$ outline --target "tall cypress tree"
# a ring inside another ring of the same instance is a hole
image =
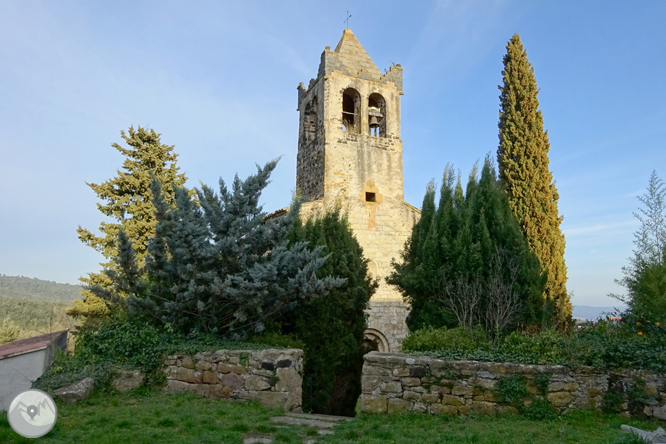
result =
[[[566,330],[570,326],[572,309],[566,287],[566,268],[564,260],[565,240],[560,227],[563,218],[559,215],[557,204],[559,197],[549,166],[549,144],[548,133],[544,130],[543,119],[537,98],[538,90],[533,68],[529,62],[518,34],[514,34],[506,47],[508,51],[504,57],[503,84],[500,88],[499,148],[497,154],[500,178],[505,185],[512,211],[518,220],[529,245],[539,260],[542,268],[547,274],[547,280],[543,295],[546,300],[554,304],[554,321],[559,329]]]
[[[101,236],[79,226],[77,232],[81,241],[102,254],[107,261],[100,264],[104,269],[117,270],[118,266],[113,258],[118,256],[118,234],[121,229],[125,232],[135,252],[139,269],[143,268],[148,242],[155,234],[156,219],[151,184],[154,177],[163,187],[166,201],[172,206],[174,201],[174,191],[171,184],[182,186],[186,180],[185,174],[180,173],[176,163],[178,155],[173,152],[174,147],[162,144],[158,133],[151,129],[130,127],[127,133],[121,130],[121,136],[128,146],[127,148],[115,143],[111,145],[125,157],[122,168],[115,177],[100,184],[86,183],[102,202],[97,204],[99,211],[106,216],[112,218],[114,222],[101,222],[99,229]],[[88,287],[81,292],[85,300],[77,300],[67,313],[73,316],[84,318],[90,323],[109,314],[109,305],[88,289],[95,286],[111,290],[114,284],[106,272],[94,273],[80,279]]]

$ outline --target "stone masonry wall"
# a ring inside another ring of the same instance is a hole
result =
[[[535,375],[544,373],[550,376],[546,398],[560,413],[575,409],[600,409],[606,392],[616,393],[617,408],[623,416],[653,417],[666,420],[666,380],[664,376],[636,370],[608,371],[586,367],[572,369],[564,366],[538,365],[527,365],[470,361],[446,361],[429,357],[371,352],[365,356],[362,378],[362,411],[373,413],[393,413],[405,411],[456,414],[492,414],[515,411],[515,407],[501,401],[495,385],[500,378],[518,374],[526,378],[527,388],[531,395],[523,400],[524,405],[542,397],[535,383]]]
[[[166,358],[167,391],[179,392],[186,391],[195,392],[207,397],[240,400],[255,400],[266,406],[283,408],[287,411],[299,411],[302,404],[302,387],[303,351],[298,349],[269,349],[265,350],[219,350],[213,353],[208,352],[191,355],[171,355]]]

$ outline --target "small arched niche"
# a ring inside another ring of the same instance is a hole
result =
[[[318,128],[317,107],[317,97],[314,97],[312,101],[307,105],[305,110],[303,124],[303,132],[305,143],[309,143],[316,139],[317,132]]]
[[[376,137],[386,137],[386,102],[382,95],[378,93],[374,93],[369,96],[368,103],[368,115],[369,135]]]
[[[384,353],[390,352],[390,349],[388,341],[385,335],[381,332],[373,328],[367,328],[364,333],[364,348],[368,351],[376,351]]]
[[[350,134],[358,134],[360,131],[360,95],[355,89],[351,88],[344,89],[342,100],[342,119],[343,131],[344,131]]]

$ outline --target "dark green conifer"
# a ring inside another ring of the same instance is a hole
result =
[[[299,303],[293,312],[283,319],[283,332],[294,336],[305,343],[303,393],[303,405],[306,410],[318,413],[353,416],[357,400],[361,390],[361,373],[363,361],[367,303],[378,286],[368,275],[368,260],[363,257],[363,251],[350,229],[347,221],[338,208],[315,220],[310,219],[303,226],[298,220],[290,236],[292,242],[307,242],[313,246],[320,246],[328,257],[327,261],[317,272],[317,277],[334,276],[347,280],[344,285],[331,291],[329,295],[304,303]]]
[[[429,185],[424,202],[425,216],[414,227],[413,235],[407,243],[402,264],[394,264],[395,270],[389,278],[389,283],[399,287],[412,309],[407,321],[411,331],[429,326],[458,326],[471,327],[477,324],[483,325],[491,337],[519,326],[542,322],[544,317],[544,305],[539,295],[543,284],[538,261],[530,250],[510,209],[506,195],[496,176],[490,160],[486,158],[479,180],[476,167],[472,170],[464,193],[460,178],[456,181],[452,166],[447,166],[440,194],[439,206],[434,209],[434,188]],[[498,317],[498,302],[507,303],[507,297],[512,297],[511,313]],[[427,235],[423,235],[424,227],[428,227]],[[462,314],[461,308],[470,308]]]

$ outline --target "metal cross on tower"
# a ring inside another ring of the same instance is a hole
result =
[[[352,15],[350,13],[348,9],[346,12],[347,16],[346,20],[342,22],[346,23],[346,28],[350,27],[348,25],[349,19],[350,19]]]

